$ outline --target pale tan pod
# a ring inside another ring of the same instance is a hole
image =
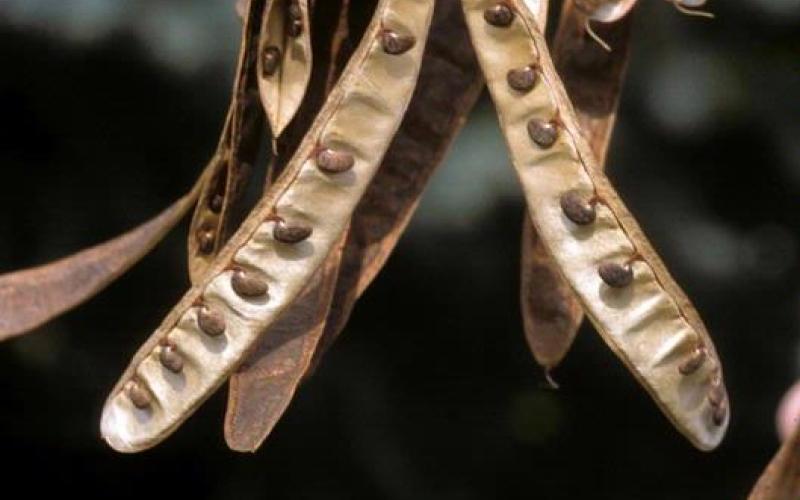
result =
[[[726,397],[724,406],[711,404],[709,397],[716,385],[724,393],[721,365],[703,324],[691,304],[670,276],[638,226],[598,166],[589,146],[580,134],[574,112],[548,54],[545,41],[532,15],[521,1],[508,1],[516,16],[506,28],[487,25],[483,12],[497,3],[489,0],[463,0],[468,27],[496,107],[513,163],[522,183],[534,225],[604,340],[628,367],[678,429],[700,449],[708,450],[717,446],[723,437],[729,421]],[[578,226],[565,218],[559,199],[565,192],[576,189],[590,196],[596,194],[603,203],[597,205],[597,220],[589,226]],[[508,88],[506,78],[507,70],[528,61],[535,56],[541,69],[540,82],[531,92],[521,96]],[[604,283],[597,269],[606,262],[631,263],[634,281],[625,288],[613,288]],[[553,145],[544,149],[533,142],[527,131],[531,120],[556,124],[559,132]],[[684,376],[678,369],[700,345],[707,349],[710,358],[693,373]]]
[[[262,102],[267,114],[273,138],[280,136],[299,108],[308,87],[312,71],[312,54],[310,20],[308,0],[271,0],[266,8],[261,28],[258,57],[258,84]],[[293,31],[295,26],[300,26],[299,31]],[[292,17],[299,12],[299,18]]]
[[[584,36],[584,19],[573,1],[567,0],[563,4],[558,28],[553,43],[553,60],[575,110],[580,130],[588,142],[601,169],[605,166],[606,155],[616,119],[616,112],[628,57],[632,15],[598,27],[600,35],[610,44],[613,51],[609,52]],[[571,347],[583,318],[583,308],[535,232],[530,217],[526,216],[523,221],[520,293],[524,329],[527,342],[538,364],[544,368],[547,376],[561,362]],[[587,215],[594,214],[593,208]]]
[[[187,293],[137,354],[106,402],[101,420],[101,435],[114,449],[124,452],[137,452],[153,446],[169,435],[206,399],[221,385],[254,344],[258,337],[295,299],[306,286],[340,237],[398,127],[415,87],[434,4],[434,0],[381,0],[366,35],[285,172],[259,202],[215,261],[204,279]],[[315,228],[310,238],[296,245],[279,244],[271,237],[275,221],[265,221],[273,213]],[[316,165],[315,157],[320,145],[352,155],[355,161],[354,169],[340,174],[323,173]],[[232,265],[242,269],[268,284],[268,295],[256,298],[240,298],[231,288]],[[222,335],[211,337],[201,331],[197,323],[197,312],[203,304],[224,315],[225,329]],[[184,358],[183,371],[179,375],[163,369],[157,358],[158,345],[167,340]],[[385,29],[415,38],[415,42],[404,54],[387,54],[380,42]],[[151,395],[152,403],[145,409],[135,408],[123,388],[133,378]]]

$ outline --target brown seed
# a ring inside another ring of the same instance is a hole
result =
[[[298,1],[294,0],[289,3],[288,10],[288,14],[291,20],[297,20],[302,19],[302,14],[300,6]]]
[[[209,208],[215,213],[220,213],[223,207],[224,200],[224,196],[221,194],[214,194],[209,200]]]
[[[724,402],[717,406],[712,407],[712,421],[716,426],[720,426],[724,423],[727,416],[728,411],[728,407],[726,402]]]
[[[560,199],[560,205],[565,215],[569,220],[578,225],[587,225],[593,223],[596,219],[596,212],[594,203],[587,201],[585,197],[577,190],[572,190],[563,194]]]
[[[243,297],[258,297],[266,294],[268,290],[268,284],[242,269],[236,269],[233,274],[231,280],[231,284],[234,291],[239,295]]]
[[[527,67],[509,70],[507,74],[507,81],[509,86],[513,89],[520,92],[528,92],[533,88],[536,82],[537,76],[535,69],[531,66],[525,66]]]
[[[401,35],[391,30],[384,30],[381,34],[381,42],[384,52],[391,55],[399,55],[411,49],[415,44],[415,39],[413,36]]]
[[[533,119],[528,122],[527,127],[528,133],[532,140],[539,146],[546,149],[552,146],[555,142],[558,136],[558,128],[556,124],[552,122],[546,122],[539,120]]]
[[[713,406],[719,406],[726,400],[726,395],[724,387],[722,383],[721,378],[717,377],[712,380],[708,395],[709,403]]]
[[[328,173],[340,173],[351,169],[354,165],[354,159],[352,155],[343,152],[339,152],[326,148],[319,151],[316,156],[316,162],[319,169]]]
[[[679,372],[683,375],[689,375],[697,371],[704,363],[707,357],[707,353],[704,347],[697,347],[678,368]]]
[[[304,225],[289,225],[283,222],[278,222],[273,229],[273,237],[278,241],[283,243],[292,244],[300,242],[308,238],[312,233],[312,228]]]
[[[197,241],[200,252],[207,254],[212,252],[214,247],[215,239],[214,233],[212,230],[204,228],[200,228],[197,233]]]
[[[497,27],[507,27],[513,22],[514,16],[513,10],[506,4],[502,2],[498,2],[498,3],[484,11],[484,18],[487,23]]]
[[[224,315],[220,311],[204,306],[199,309],[197,318],[199,328],[207,335],[214,337],[220,336],[225,332],[226,326]]]
[[[137,381],[129,381],[126,385],[125,391],[129,399],[130,399],[134,406],[140,409],[144,409],[149,407],[152,401],[149,392],[144,389]]]
[[[174,373],[181,373],[183,366],[183,358],[172,345],[164,345],[160,350],[159,355],[159,359],[163,366]]]
[[[303,23],[301,19],[294,19],[296,20],[291,20],[288,26],[287,31],[290,36],[294,38],[298,37],[302,34],[303,30]]]
[[[270,46],[265,49],[262,60],[264,76],[271,76],[275,74],[280,64],[281,52],[279,48],[275,46]]]
[[[627,286],[633,281],[633,270],[630,264],[621,264],[613,262],[608,262],[600,265],[598,271],[601,278],[608,286],[615,288],[622,288]]]

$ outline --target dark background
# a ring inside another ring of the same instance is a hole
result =
[[[98,437],[101,404],[134,352],[187,287],[184,249],[185,223],[146,259],[94,300],[26,337],[0,345],[0,449],[3,454],[2,489],[37,496],[216,498],[311,498],[464,499],[529,498],[720,499],[743,498],[778,445],[773,416],[782,392],[799,376],[800,288],[798,258],[800,174],[799,5],[792,0],[711,2],[716,21],[683,17],[666,2],[644,1],[637,22],[632,62],[609,160],[609,175],[704,318],[723,359],[733,412],[728,436],[717,452],[700,453],[676,432],[588,324],[584,326],[573,350],[555,376],[563,387],[558,393],[543,389],[542,376],[523,341],[518,302],[518,246],[523,204],[488,101],[484,98],[384,271],[357,307],[347,330],[297,397],[261,451],[247,456],[226,450],[221,429],[226,393],[222,390],[157,449],[130,457],[114,453]],[[0,272],[35,265],[109,238],[151,217],[188,189],[214,148],[227,103],[239,32],[230,3],[213,0],[171,1],[8,0],[0,5],[0,173]]]

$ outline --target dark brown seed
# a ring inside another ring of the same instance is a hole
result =
[[[724,423],[727,416],[728,411],[728,407],[726,402],[724,402],[717,406],[712,407],[712,421],[716,426],[720,426]]]
[[[278,222],[273,229],[273,237],[280,242],[290,244],[294,244],[302,241],[308,238],[312,233],[312,228],[304,225],[289,225],[283,222]]]
[[[633,272],[632,267],[628,264],[624,264],[624,265],[612,262],[608,262],[600,265],[598,271],[601,278],[608,286],[615,288],[622,288],[630,285],[633,279]]]
[[[126,391],[127,395],[135,407],[142,409],[148,408],[152,402],[150,394],[136,381],[130,381],[126,386]]]
[[[335,151],[327,148],[319,151],[316,156],[316,162],[319,169],[328,173],[340,173],[351,169],[354,165],[354,160],[353,156],[347,153]]]
[[[208,229],[201,228],[197,233],[197,241],[200,252],[207,254],[212,252],[214,247],[215,239],[214,232]]]
[[[181,373],[183,366],[183,358],[172,345],[166,345],[161,348],[159,355],[159,359],[163,366],[174,373]]]
[[[720,378],[716,378],[712,381],[708,396],[709,403],[713,406],[719,406],[726,400],[726,395],[724,387]]]
[[[271,76],[275,74],[280,64],[281,52],[279,48],[275,46],[268,46],[265,50],[262,58],[263,70],[264,75]]]
[[[241,269],[234,270],[231,280],[231,284],[234,291],[239,295],[243,297],[258,297],[266,294],[268,290],[268,285],[263,281]]]
[[[301,9],[299,3],[295,0],[294,0],[289,3],[288,10],[288,14],[291,20],[298,20],[302,19],[302,14]]]
[[[209,208],[215,213],[220,213],[222,209],[224,200],[224,196],[220,194],[214,194],[209,200]]]
[[[704,363],[707,357],[707,353],[704,347],[697,347],[678,368],[679,372],[683,375],[689,375],[697,371]]]
[[[497,27],[507,27],[513,22],[514,16],[514,12],[509,6],[502,2],[500,2],[484,11],[484,18],[487,23]]]
[[[393,55],[399,55],[411,49],[415,44],[415,38],[412,36],[401,35],[391,30],[384,30],[381,34],[381,42],[384,52]]]
[[[303,22],[299,19],[294,19],[296,20],[291,20],[288,26],[287,31],[290,36],[294,38],[298,37],[302,34],[303,30]]]
[[[507,74],[507,81],[509,86],[513,89],[520,92],[528,92],[533,88],[536,82],[537,76],[535,69],[531,66],[527,66],[523,68],[512,69]]]
[[[578,225],[587,225],[593,223],[596,219],[596,212],[594,204],[590,202],[577,190],[572,190],[563,194],[560,199],[560,205],[565,215],[569,220]]]
[[[220,312],[209,308],[210,307],[202,306],[198,312],[198,327],[207,335],[214,337],[222,335],[225,332],[226,326],[224,315]]]
[[[527,127],[528,133],[532,140],[539,146],[546,149],[552,146],[555,142],[558,136],[558,128],[556,124],[552,122],[546,122],[534,119],[533,119],[528,122]]]

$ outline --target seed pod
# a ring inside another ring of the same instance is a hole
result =
[[[352,218],[335,292],[323,335],[309,371],[313,372],[322,357],[344,328],[356,301],[381,270],[411,218],[430,177],[443,160],[449,148],[476,102],[485,85],[467,34],[459,0],[437,0],[429,41],[426,45],[418,86],[426,92],[415,92],[400,128]]]
[[[224,438],[231,450],[252,452],[258,449],[286,410],[307,370],[325,325],[341,256],[341,242],[327,257],[306,289],[260,337],[238,369],[230,376]],[[327,78],[312,78],[312,83],[297,116],[293,119],[276,145],[279,150],[294,151],[333,87],[350,54],[351,45],[342,43],[350,36],[349,21],[349,0],[334,0],[314,5],[313,38],[317,46],[314,72]],[[269,189],[290,158],[280,154],[272,159],[264,188]],[[325,47],[330,47],[330,52],[326,55]],[[352,44],[353,49],[357,43],[357,38]]]
[[[273,137],[278,138],[297,112],[308,88],[312,71],[312,63],[311,30],[307,28],[310,22],[308,0],[272,0],[264,10],[260,36],[258,86],[262,103],[267,115]]]
[[[249,165],[254,164],[259,151],[263,125],[263,113],[256,92],[256,58],[261,17],[265,0],[251,0],[245,17],[232,98],[216,151],[206,168],[208,172],[191,224],[187,246],[190,279],[195,283],[201,279],[229,235],[228,226],[232,211],[242,192],[241,186],[245,183],[249,173]]]
[[[399,125],[415,87],[434,4],[433,0],[381,0],[365,37],[285,172],[259,202],[219,255],[203,280],[189,291],[135,356],[123,379],[127,380],[133,372],[150,383],[157,403],[145,419],[132,414],[118,384],[106,403],[101,421],[101,433],[112,447],[120,451],[133,452],[153,446],[170,434],[223,382],[260,336],[298,296],[342,235],[356,205],[366,189]],[[311,249],[303,245],[277,248],[278,243],[271,236],[272,224],[262,222],[273,212],[293,220],[326,221],[315,225],[315,243]],[[358,174],[345,179],[321,174],[310,156],[319,143],[332,145],[346,144],[359,165]],[[167,336],[180,349],[187,361],[184,371],[186,383],[180,386],[161,383],[162,371],[151,366],[152,352]],[[231,266],[254,269],[268,280],[271,299],[265,303],[246,300],[230,290]],[[196,318],[198,302],[212,304],[224,310],[227,321],[225,336],[211,339],[200,332]],[[393,29],[415,37],[418,43],[403,55],[389,55],[383,51],[379,40],[382,29]]]
[[[544,38],[526,5],[520,0],[511,1],[518,20],[501,33],[487,28],[483,12],[494,3],[487,0],[463,0],[467,24],[499,116],[514,165],[522,183],[532,219],[540,237],[606,342],[636,376],[679,430],[701,449],[713,449],[723,437],[730,416],[727,411],[722,422],[712,422],[711,406],[706,397],[711,387],[712,376],[721,376],[719,360],[699,316],[674,281],[607,179],[600,170],[589,145],[582,136],[566,93],[550,59]],[[576,234],[576,227],[563,224],[560,199],[564,192],[576,189],[596,193],[603,203],[597,206],[597,219],[590,234]],[[619,293],[609,293],[597,271],[599,264],[620,260],[631,255],[642,256],[635,264],[636,286]],[[542,82],[529,94],[513,95],[508,92],[504,76],[508,69],[529,62],[532,53],[542,68]],[[544,150],[531,144],[526,127],[531,120],[548,121],[554,116],[559,116],[563,131],[549,149]],[[707,347],[711,363],[707,363],[690,379],[679,374],[678,366],[699,341]],[[620,307],[625,307],[631,313],[619,314]]]

